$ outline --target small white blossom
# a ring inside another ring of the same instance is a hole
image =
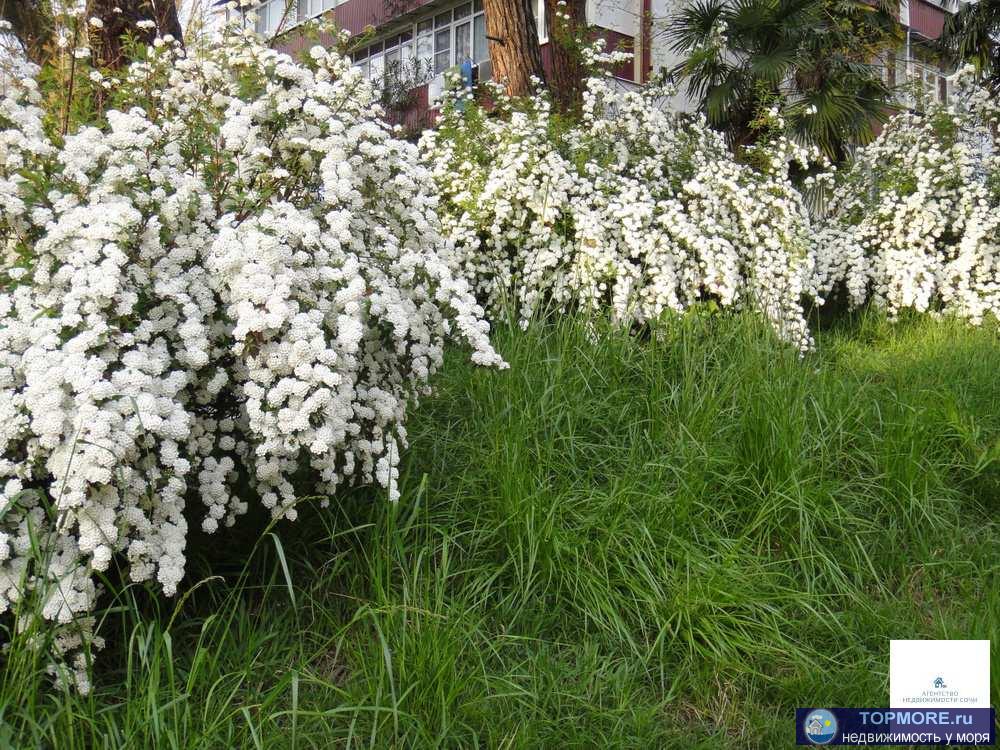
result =
[[[463,142],[473,153],[435,132],[427,132],[421,142],[442,196],[441,212],[445,228],[455,248],[454,260],[494,316],[505,316],[513,299],[522,326],[543,309],[607,310],[623,325],[654,320],[668,311],[680,312],[709,299],[727,307],[756,309],[772,321],[781,336],[803,350],[812,345],[802,306],[802,282],[809,251],[809,220],[800,197],[789,181],[783,150],[768,171],[757,171],[734,160],[723,139],[702,121],[689,121],[658,106],[669,91],[656,85],[637,92],[622,91],[604,77],[593,77],[586,82],[582,122],[556,140],[552,136],[550,103],[541,95],[514,112],[500,90],[493,92],[506,116],[485,118],[482,135]],[[461,113],[447,106],[443,114],[446,124],[461,128]]]
[[[920,311],[946,311],[978,324],[988,316],[1000,317],[1000,149],[996,138],[1000,110],[995,99],[982,89],[961,81],[957,101],[966,103],[963,110],[936,108],[926,116],[904,113],[893,118],[874,142],[860,151],[848,169],[841,174],[827,214],[814,237],[814,271],[809,285],[820,300],[843,288],[851,305],[861,305],[870,299],[894,316],[907,307]]]
[[[0,226],[9,227],[0,274],[0,577],[0,613],[17,603],[34,547],[28,533],[43,541],[49,564],[26,580],[44,599],[43,615],[61,635],[54,676],[85,690],[89,685],[77,657],[98,592],[94,577],[118,554],[133,581],[153,581],[169,596],[183,580],[189,516],[209,534],[230,526],[257,501],[279,518],[294,519],[301,492],[333,494],[344,485],[380,483],[394,499],[407,412],[441,365],[448,341],[461,341],[480,365],[505,366],[490,345],[482,309],[446,260],[447,242],[440,234],[432,180],[413,145],[392,136],[373,95],[349,60],[330,50],[308,69],[245,33],[187,57],[169,51],[131,66],[122,85],[134,98],[121,110],[109,111],[101,127],[85,127],[54,143],[45,132],[40,94],[28,67],[5,89],[0,108]],[[27,486],[44,489],[53,508],[48,509]],[[48,181],[39,186],[22,176],[28,170]]]

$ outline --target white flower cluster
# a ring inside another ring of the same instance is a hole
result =
[[[446,108],[439,131],[426,133],[421,143],[442,196],[441,214],[445,231],[455,243],[455,264],[471,279],[478,295],[494,315],[504,315],[511,300],[522,326],[544,305],[591,310],[607,309],[622,323],[641,322],[709,300],[726,307],[755,309],[766,315],[785,339],[804,350],[811,344],[801,300],[809,247],[809,220],[801,198],[788,179],[787,141],[773,159],[769,146],[750,154],[757,167],[735,160],[721,137],[700,121],[667,111],[659,104],[671,93],[654,85],[637,92],[624,91],[602,76],[587,80],[582,120],[568,131],[551,115],[548,101],[542,94],[516,108],[496,92],[504,116],[486,116],[474,107]]]
[[[302,65],[264,46],[251,35],[230,32],[219,46],[186,59],[170,45],[151,47],[149,60],[132,65],[118,94],[135,105],[60,140],[46,137],[36,84],[29,75],[9,86],[0,104],[0,494],[0,613],[32,592],[47,591],[43,615],[54,623],[83,622],[96,601],[95,576],[119,554],[134,581],[155,579],[170,596],[183,577],[189,519],[209,532],[232,524],[256,497],[278,517],[293,518],[300,493],[331,493],[345,482],[378,483],[394,498],[406,411],[441,363],[446,339],[463,340],[482,365],[504,366],[487,339],[488,326],[467,282],[455,276],[443,256],[432,180],[413,145],[397,139],[382,121],[370,87],[346,58],[317,46]]]
[[[819,301],[841,288],[852,306],[871,300],[894,316],[907,307],[918,311],[947,312],[979,324],[988,315],[1000,317],[1000,158],[997,136],[998,103],[981,89],[966,85],[958,98],[966,106],[960,109],[935,109],[924,116],[906,113],[894,117],[874,142],[860,150],[849,169],[845,170],[832,196],[828,214],[815,235],[815,269],[810,285]]]
[[[605,77],[612,76],[612,67],[633,61],[633,53],[626,50],[617,50],[607,51],[607,40],[603,38],[598,38],[591,44],[582,45],[580,49],[581,61],[585,68],[592,71],[602,71]],[[568,14],[563,14],[562,18],[567,21],[571,20]]]

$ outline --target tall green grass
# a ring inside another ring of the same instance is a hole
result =
[[[194,539],[190,596],[165,605],[139,587],[118,587],[104,626],[111,645],[98,656],[94,692],[86,697],[48,687],[43,665],[16,637],[0,675],[0,746],[65,748],[784,747],[793,744],[793,708],[802,705],[885,705],[889,638],[997,638],[1000,622],[998,505],[1000,501],[1000,347],[996,331],[915,317],[892,325],[872,314],[820,332],[818,351],[801,360],[750,318],[688,316],[637,338],[567,320],[525,331],[499,330],[495,341],[512,366],[505,373],[476,369],[456,352],[412,420],[398,505],[369,490],[345,494],[326,511],[303,509],[300,520],[263,534],[249,522],[243,538]]]

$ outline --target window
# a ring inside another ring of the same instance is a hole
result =
[[[474,54],[474,62],[479,63],[489,59],[488,41],[486,35],[485,14],[479,13],[474,20],[473,50]]]
[[[289,13],[289,19],[285,18],[287,8],[284,0],[268,0],[258,7],[257,14],[256,31],[263,35],[272,35],[277,32],[279,26],[284,21],[294,20],[294,13]]]
[[[407,32],[400,35],[400,61],[402,66],[407,67],[411,65],[414,58],[414,50],[411,32]]]
[[[903,92],[904,102],[909,106],[921,110],[931,104],[938,104],[947,105],[949,97],[949,81],[940,68],[935,64],[912,59],[900,61],[903,74],[896,79],[906,84]]]
[[[302,22],[320,14],[324,10],[323,5],[323,0],[297,0],[297,9],[296,20]]]
[[[419,66],[426,70],[430,69],[432,65],[433,55],[433,20],[427,20],[417,24],[416,29],[416,35],[415,54]]]
[[[401,49],[397,46],[392,49],[386,51],[384,56],[385,62],[385,71],[398,72],[401,64]]]
[[[426,81],[427,77],[441,73],[469,59],[474,65],[489,60],[489,54],[484,12],[481,0],[463,3],[452,9],[421,20],[403,29],[401,33],[353,54],[354,63],[372,80],[377,80],[384,72],[387,76],[396,65],[408,75],[415,72]]]
[[[373,55],[372,56],[369,61],[369,75],[372,80],[377,80],[381,79],[384,72],[385,64],[385,60],[384,55],[380,52]]]
[[[467,60],[472,60],[472,4],[465,3],[454,8],[455,34],[455,49],[454,64],[460,65]]]
[[[358,50],[352,54],[354,63],[368,80],[379,81],[384,77],[396,80],[404,77],[418,75],[420,70],[414,60],[414,44],[412,31],[408,31]],[[431,57],[427,56],[427,65]]]
[[[434,38],[434,61],[433,70],[435,74],[443,72],[452,65],[451,46],[451,39],[452,31],[450,23],[451,19],[451,12],[436,16],[434,22],[435,27]]]
[[[264,0],[256,7],[257,21],[255,27],[256,31],[263,35],[274,35],[278,30],[285,31],[300,23],[304,22],[318,16],[323,12],[337,7],[342,0]],[[231,17],[234,11],[227,11],[227,19]]]
[[[545,43],[547,40],[547,27],[545,15],[545,4],[544,0],[532,0],[533,14],[540,43]]]
[[[472,49],[471,22],[467,21],[455,27],[455,63],[459,65],[463,64],[467,60],[472,61]]]

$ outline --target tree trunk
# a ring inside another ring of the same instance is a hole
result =
[[[102,67],[120,68],[129,62],[125,48],[126,34],[142,44],[151,44],[156,37],[170,35],[183,44],[183,34],[174,0],[91,0],[91,14],[103,21],[103,28],[92,31],[95,63]],[[137,24],[145,19],[155,22],[155,29],[141,29]]]
[[[579,43],[583,41],[587,26],[586,17],[586,0],[565,0],[564,14],[567,18],[559,19],[557,15],[559,0],[545,0],[545,9],[552,60],[549,84],[557,110],[564,112],[578,111],[582,105],[583,83],[586,73],[578,47]]]
[[[532,11],[532,0],[484,0],[485,16],[493,78],[504,83],[508,94],[512,96],[527,96],[533,94],[532,76],[544,82],[545,78],[540,49],[536,24]]]
[[[35,64],[44,65],[52,51],[53,34],[53,25],[51,17],[41,0],[0,0],[0,18],[11,24],[11,31],[21,44],[27,58]]]

